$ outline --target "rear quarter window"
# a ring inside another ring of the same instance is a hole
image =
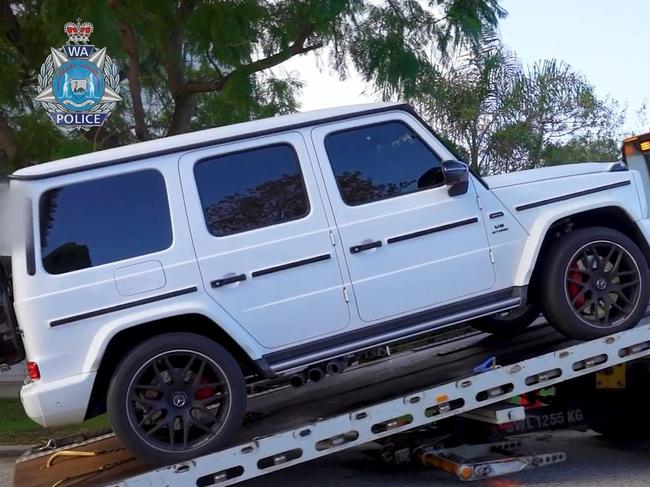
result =
[[[167,193],[164,178],[160,172],[153,170],[145,170],[136,172],[107,177],[68,185],[50,190],[41,196],[39,208],[42,265],[49,274],[60,274],[162,251],[171,246],[173,238]]]

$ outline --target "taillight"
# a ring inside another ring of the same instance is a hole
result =
[[[33,362],[27,362],[27,373],[28,377],[32,380],[37,380],[41,378],[40,371],[38,366],[37,363]]]

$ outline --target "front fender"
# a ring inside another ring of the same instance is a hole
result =
[[[544,240],[552,225],[561,220],[576,214],[606,208],[614,207],[624,212],[632,222],[638,221],[637,215],[628,211],[629,209],[622,205],[620,200],[602,197],[585,204],[580,202],[566,203],[561,206],[541,211],[529,228],[529,236],[524,244],[514,281],[514,286],[525,286],[529,284],[533,272]],[[603,226],[607,226],[607,222],[603,222]]]

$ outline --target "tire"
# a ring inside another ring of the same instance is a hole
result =
[[[128,353],[118,366],[110,382],[107,398],[107,408],[110,421],[118,438],[133,455],[148,464],[161,465],[176,463],[207,454],[227,445],[240,429],[246,407],[246,386],[240,367],[231,354],[218,344],[201,336],[188,333],[165,333],[146,340]]]
[[[480,331],[500,337],[510,337],[515,336],[523,331],[539,317],[540,313],[539,305],[534,304],[529,304],[503,313],[499,313],[480,318],[469,322],[470,325]]]
[[[648,285],[648,264],[642,252],[634,242],[623,234],[610,228],[594,227],[576,230],[562,237],[554,246],[542,272],[541,299],[545,316],[556,329],[568,337],[585,340],[594,339],[634,327],[644,314],[650,297],[650,289]]]

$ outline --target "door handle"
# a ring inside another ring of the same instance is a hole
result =
[[[382,242],[380,241],[375,241],[369,243],[361,244],[350,247],[350,251],[352,254],[356,254],[365,251],[373,249],[382,247]]]
[[[244,281],[247,279],[245,274],[238,274],[240,275],[231,276],[220,279],[215,280],[210,283],[212,288],[217,288],[221,287],[238,282]]]

